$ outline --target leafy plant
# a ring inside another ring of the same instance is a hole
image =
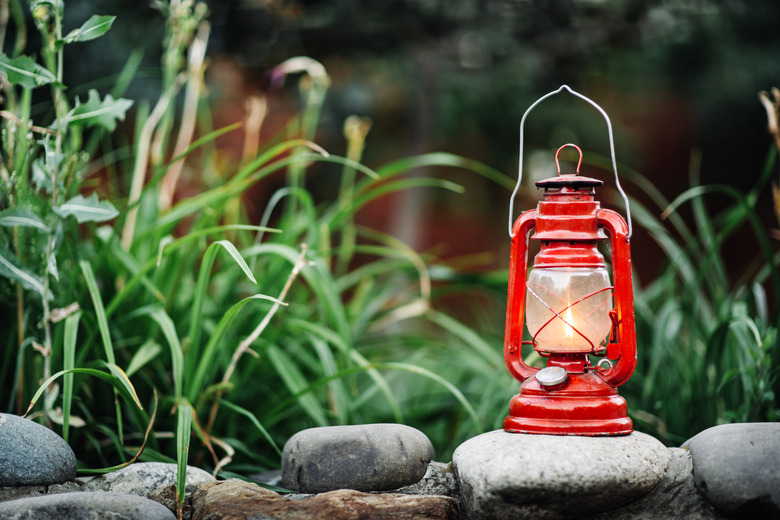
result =
[[[394,161],[374,170],[359,162],[371,122],[350,117],[346,124],[346,157],[328,153],[312,141],[329,78],[320,64],[307,58],[294,58],[274,69],[278,78],[299,77],[304,108],[283,133],[264,143],[256,141],[263,118],[251,113],[243,124],[246,153],[226,164],[218,138],[238,130],[240,123],[217,129],[208,126],[203,71],[208,25],[205,5],[184,0],[156,5],[166,18],[160,97],[153,107],[137,109],[133,151],[117,149],[108,136],[132,105],[122,95],[140,61],[132,55],[111,93],[89,92],[86,98],[69,99],[62,81],[63,47],[82,44],[108,30],[114,18],[96,15],[63,37],[61,3],[33,2],[31,10],[44,43],[41,63],[23,53],[21,43],[1,59],[7,108],[3,113],[3,152],[0,232],[9,246],[0,251],[2,305],[14,310],[15,320],[2,326],[7,340],[1,371],[3,405],[20,413],[43,404],[35,416],[51,425],[61,423],[63,435],[75,447],[82,472],[101,472],[140,460],[177,461],[181,490],[188,461],[227,474],[246,474],[278,465],[280,444],[294,432],[307,426],[385,421],[410,422],[426,429],[445,453],[484,427],[485,417],[494,411],[497,373],[504,375],[500,353],[462,324],[434,308],[435,291],[460,289],[445,266],[432,276],[433,256],[422,256],[391,236],[358,225],[355,214],[387,193],[422,187],[462,191],[461,187],[443,178],[404,175],[415,168],[464,168],[511,187],[509,179],[482,164],[447,154],[430,154]],[[271,196],[259,223],[250,221],[241,202],[248,189],[272,175],[287,173],[287,184]],[[338,198],[318,201],[305,187],[311,171],[341,177]],[[34,112],[33,90],[49,88],[49,111]],[[473,365],[453,361],[454,348],[462,360],[474,359]],[[110,383],[114,392],[101,392],[100,379]],[[93,160],[101,143],[105,145],[100,163]],[[195,194],[184,198],[177,186]],[[487,390],[476,379],[492,381]]]
[[[653,201],[662,212],[660,219],[637,202],[632,201],[635,218],[665,254],[667,263],[660,275],[637,292],[635,299],[638,343],[641,349],[640,361],[634,375],[625,388],[631,412],[640,427],[670,444],[677,444],[708,427],[725,422],[772,421],[780,418],[778,403],[778,373],[780,314],[777,298],[780,294],[779,253],[759,215],[760,197],[777,166],[777,150],[771,150],[765,167],[752,190],[746,195],[727,185],[700,185],[698,171],[699,157],[697,152],[692,155],[690,175],[691,188],[669,202],[644,178],[633,172],[629,176]],[[745,237],[750,237],[755,254],[740,273],[729,267],[725,254],[738,237],[745,248]],[[707,210],[705,199],[716,195],[725,196],[731,203],[715,214]],[[693,214],[693,226],[685,221],[677,211],[688,204]]]

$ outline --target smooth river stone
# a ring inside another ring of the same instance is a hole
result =
[[[55,432],[39,424],[15,415],[0,413],[0,487],[13,486],[34,486],[60,484],[75,479],[77,468],[76,458],[70,446]]]
[[[303,493],[316,493],[339,489],[351,489],[361,491],[374,491],[393,490],[416,483],[425,475],[428,464],[433,458],[434,450],[430,440],[420,431],[408,426],[397,424],[370,424],[364,425],[321,427],[304,430],[291,437],[285,445],[282,458],[282,486]]]

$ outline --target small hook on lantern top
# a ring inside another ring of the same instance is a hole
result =
[[[568,143],[561,146],[557,151],[555,155],[555,159],[556,167],[558,175],[561,175],[561,171],[559,161],[559,154],[564,148],[571,147],[575,148],[579,154],[579,158],[576,169],[574,175],[579,175],[582,162],[583,158],[583,154],[581,149],[577,145],[570,143]]]
[[[535,101],[526,111],[522,117],[520,127],[519,160],[518,179],[510,199],[508,222],[508,230],[510,238],[514,238],[514,234],[512,230],[513,225],[514,203],[517,193],[522,182],[523,166],[524,130],[525,121],[529,113],[539,104],[546,99],[559,93],[565,90],[571,94],[585,101],[598,110],[605,120],[607,125],[611,157],[616,187],[620,194],[625,204],[628,229],[627,239],[630,239],[632,235],[632,222],[630,208],[628,198],[621,186],[618,176],[613,132],[610,118],[604,110],[591,99],[573,90],[567,85],[563,85],[556,90],[548,93]],[[580,164],[582,159],[582,153],[580,150]],[[575,146],[567,144],[563,146]],[[557,163],[557,152],[556,154],[556,165]]]

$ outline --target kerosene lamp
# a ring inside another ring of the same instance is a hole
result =
[[[602,208],[594,193],[603,181],[579,175],[583,152],[575,144],[565,144],[554,154],[559,175],[534,183],[545,192],[536,209],[525,211],[513,224],[510,205],[510,234],[512,238],[504,353],[505,363],[511,374],[522,383],[519,394],[511,398],[509,413],[504,422],[504,429],[510,432],[563,435],[624,435],[633,431],[625,399],[618,395],[616,388],[630,377],[636,365],[636,346],[630,252],[631,226],[617,212]],[[542,97],[528,109],[521,122],[521,144],[519,186],[522,176],[523,125],[530,110],[544,99],[565,90],[593,105],[606,118],[617,186],[625,201],[629,220],[628,202],[618,181],[611,124],[605,112],[592,101],[565,86]],[[566,148],[573,148],[580,154],[575,173],[561,174],[558,155]],[[530,344],[547,362],[542,369],[525,364],[522,351],[523,344]],[[610,244],[612,280],[597,244],[607,240]],[[539,241],[540,249],[533,262],[533,268],[528,272],[529,240]],[[523,341],[525,327],[531,339]]]

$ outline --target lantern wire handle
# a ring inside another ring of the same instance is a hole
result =
[[[508,220],[508,229],[510,238],[514,237],[512,230],[514,206],[514,201],[522,181],[523,163],[524,131],[525,120],[532,109],[546,99],[565,90],[571,94],[587,102],[599,111],[604,118],[607,124],[609,139],[611,158],[616,186],[625,204],[628,228],[627,240],[632,237],[632,221],[628,198],[623,190],[619,180],[617,169],[613,132],[610,119],[606,112],[597,104],[587,97],[573,90],[568,85],[563,85],[556,90],[548,93],[536,100],[526,111],[521,119],[520,130],[520,141],[519,164],[518,181],[511,195]]]

